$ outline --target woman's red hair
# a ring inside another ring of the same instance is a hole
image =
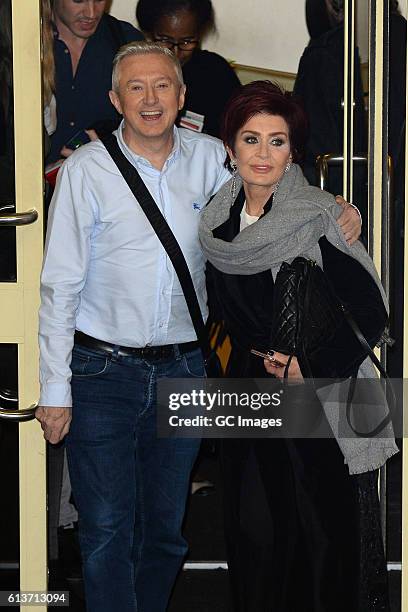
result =
[[[293,161],[297,162],[301,159],[307,135],[307,117],[301,105],[294,99],[290,93],[284,91],[280,86],[269,81],[255,81],[243,86],[233,94],[225,109],[221,126],[221,140],[234,152],[236,136],[238,132],[250,118],[260,113],[281,116],[287,123],[289,130],[289,136]]]

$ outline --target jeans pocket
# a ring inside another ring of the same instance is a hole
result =
[[[86,350],[78,349],[74,348],[72,355],[71,367],[72,375],[75,377],[91,377],[100,375],[108,371],[111,361],[109,356],[100,354]]]
[[[201,378],[205,378],[205,372],[204,361],[202,355],[201,350],[195,350],[195,351],[188,353],[183,354],[183,365],[185,370],[188,377]]]

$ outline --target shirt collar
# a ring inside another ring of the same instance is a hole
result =
[[[148,159],[132,151],[125,142],[123,136],[124,121],[123,118],[115,133],[117,137],[120,146],[122,150],[126,155],[130,161],[132,161],[137,165],[141,165],[152,169],[159,172],[151,163]],[[178,129],[175,125],[173,128],[173,141],[174,139],[173,147],[162,169],[161,173],[164,173],[168,168],[180,156],[181,150],[180,134]]]

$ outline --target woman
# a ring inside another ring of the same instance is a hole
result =
[[[242,612],[330,612],[388,610],[385,569],[375,488],[375,471],[397,450],[393,440],[361,441],[360,453],[351,453],[347,444],[342,444],[343,455],[336,439],[225,439],[222,448],[222,463],[225,486],[225,524],[229,569],[233,588],[234,610]],[[273,375],[282,379],[288,355],[274,353],[274,363],[251,354],[251,348],[265,353],[274,347],[270,342],[275,274],[284,260],[292,261],[298,255],[308,256],[322,265],[340,299],[344,300],[372,346],[379,340],[387,320],[384,294],[372,263],[361,244],[348,245],[336,223],[338,212],[333,196],[307,184],[297,163],[305,140],[306,120],[302,108],[277,86],[267,81],[248,84],[233,96],[225,111],[222,134],[234,175],[203,211],[200,223],[200,238],[204,252],[211,265],[217,294],[222,297],[222,309],[232,345],[232,353],[228,368],[229,377],[260,377]],[[347,377],[356,373],[365,357],[360,345],[345,323],[328,344],[309,358],[313,376],[321,378]],[[288,370],[289,379],[302,379],[301,369],[295,356]]]
[[[210,0],[139,0],[136,11],[136,17],[140,26],[147,38],[158,42],[171,49],[178,57],[182,66],[184,80],[187,87],[185,104],[178,121],[180,126],[219,137],[220,118],[227,101],[240,84],[237,76],[226,60],[217,54],[199,49],[202,39],[210,32],[215,30],[215,20],[213,7]]]

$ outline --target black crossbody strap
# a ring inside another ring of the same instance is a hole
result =
[[[183,291],[191,318],[204,358],[208,356],[210,351],[204,322],[196,293],[188,266],[180,247],[172,231],[135,167],[127,159],[120,149],[116,137],[112,134],[101,137],[102,141],[149,221],[172,262]]]
[[[368,432],[358,431],[352,424],[351,417],[352,397],[353,399],[356,382],[356,378],[352,378],[347,403],[346,414],[348,423],[353,432],[362,437],[367,437],[371,438],[376,436],[381,433],[388,424],[392,422],[392,418],[396,407],[396,399],[393,387],[385,370],[364,336],[356,322],[349,312],[345,309],[343,309],[344,314],[347,321],[361,345],[382,376],[383,385],[388,404],[388,413],[376,427],[372,431]]]
[[[379,371],[384,378],[389,378],[385,370],[364,336],[356,322],[349,312],[345,308],[343,311],[346,319],[349,325],[365,351]]]

